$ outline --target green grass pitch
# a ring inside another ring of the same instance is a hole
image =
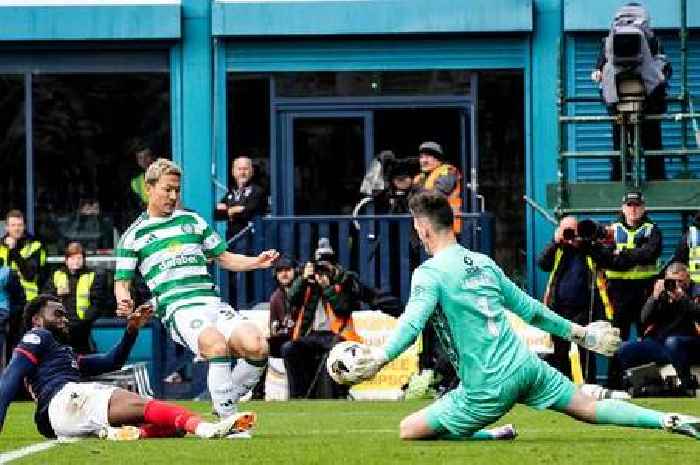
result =
[[[70,444],[63,444],[12,462],[20,464],[91,464],[145,465],[160,464],[177,465],[200,464],[359,464],[364,465],[383,464],[461,464],[518,465],[541,464],[655,464],[687,465],[700,463],[700,441],[659,431],[587,425],[552,412],[538,412],[519,405],[498,423],[516,423],[520,436],[514,441],[482,442],[461,442],[437,441],[403,442],[398,439],[398,423],[404,416],[424,406],[427,402],[381,402],[299,401],[270,403],[254,402],[242,404],[242,409],[256,411],[259,415],[259,426],[252,439],[207,441],[194,438],[149,440],[119,443],[89,439]],[[33,404],[16,402],[10,409],[0,440],[0,453],[43,441],[35,429],[32,419]],[[652,408],[700,415],[700,399],[655,399],[638,402]],[[183,403],[189,407],[203,413],[207,413],[210,405],[202,403]]]

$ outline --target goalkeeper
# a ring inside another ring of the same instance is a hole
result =
[[[510,327],[505,310],[511,310],[532,325],[609,357],[620,345],[619,330],[604,322],[595,322],[583,327],[560,317],[522,291],[507,278],[499,267],[488,257],[465,249],[456,242],[452,228],[453,214],[446,198],[433,192],[414,195],[409,204],[418,236],[431,258],[414,271],[409,301],[396,329],[383,348],[370,348],[365,355],[359,357],[351,374],[357,380],[371,379],[387,362],[394,359],[412,344],[430,318],[440,340],[457,371],[461,384],[429,406],[406,417],[400,424],[401,439],[499,439],[503,438],[483,428],[499,419],[518,402],[540,410],[550,408],[585,422],[666,430],[700,439],[700,419],[683,415],[662,413],[617,400],[597,400],[580,392],[573,383],[530,351]]]

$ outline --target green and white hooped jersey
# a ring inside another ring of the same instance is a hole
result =
[[[123,235],[118,245],[115,281],[133,279],[137,266],[157,302],[156,314],[159,318],[167,319],[175,309],[218,303],[220,298],[207,269],[207,259],[219,256],[226,250],[226,245],[221,239],[199,215],[191,211],[176,210],[170,217],[149,217],[145,212],[135,221]]]

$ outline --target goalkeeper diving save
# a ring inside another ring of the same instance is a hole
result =
[[[548,408],[589,423],[660,429],[700,439],[700,418],[656,411],[613,399],[597,400],[581,392],[571,381],[532,353],[509,326],[505,310],[511,310],[533,326],[610,357],[620,345],[619,330],[601,321],[582,327],[557,315],[514,285],[490,258],[463,248],[456,241],[452,230],[453,214],[446,197],[428,192],[415,195],[409,203],[418,236],[431,257],[413,272],[410,299],[396,329],[384,347],[363,349],[350,369],[349,380],[356,382],[372,378],[385,364],[394,359],[410,346],[430,318],[441,342],[457,371],[460,381],[457,387],[429,406],[404,418],[400,425],[400,436],[404,439],[440,438],[449,439],[509,439],[515,436],[513,429],[482,429],[503,416],[518,402],[540,410]]]

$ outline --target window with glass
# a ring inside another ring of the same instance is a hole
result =
[[[68,241],[79,240],[90,253],[111,253],[120,235],[144,208],[144,189],[142,175],[148,163],[157,157],[170,157],[170,111],[169,76],[165,73],[132,73],[126,74],[37,74],[32,78],[33,126],[32,136],[34,159],[36,233],[43,239],[50,255],[60,255]]]
[[[24,77],[20,75],[0,75],[0,157],[3,175],[0,184],[0,235],[4,234],[4,220],[7,212],[12,209],[26,210],[26,164],[25,151],[26,143],[25,120],[25,98]]]

